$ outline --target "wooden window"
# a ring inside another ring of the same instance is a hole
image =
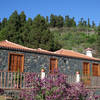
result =
[[[9,53],[8,60],[8,71],[17,72],[23,72],[24,66],[24,55],[23,54]]]
[[[90,72],[90,70],[89,63],[84,62],[83,65],[83,75],[85,76],[89,76]]]
[[[99,64],[94,64],[96,63],[92,64],[92,72],[93,76],[99,76]]]
[[[58,63],[57,65],[58,62],[56,58],[51,58],[50,61],[50,69],[49,67],[50,73],[56,73],[58,70]]]

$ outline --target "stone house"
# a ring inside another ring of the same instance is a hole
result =
[[[81,54],[77,52],[70,50],[68,50],[62,49],[55,52],[53,52],[41,49],[42,48],[34,49],[30,48],[17,44],[13,43],[9,41],[5,40],[0,42],[0,71],[7,72],[35,72],[40,73],[42,67],[44,67],[46,71],[46,73],[54,73],[58,71],[65,74],[70,75],[76,76],[75,75],[77,71],[80,72],[80,76],[84,76],[88,77],[95,76],[97,77],[100,76],[100,59],[92,57],[86,56],[88,55]],[[90,80],[91,79],[87,80],[90,81]]]

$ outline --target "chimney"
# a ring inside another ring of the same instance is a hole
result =
[[[92,57],[92,48],[87,48],[86,50],[85,48],[86,54],[87,56]]]

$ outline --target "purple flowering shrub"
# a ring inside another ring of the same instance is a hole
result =
[[[41,80],[39,76],[37,76],[39,75],[35,73],[31,73],[27,75],[26,76],[26,86],[27,88],[21,91],[21,98],[23,98],[25,100],[94,100],[98,99],[97,95],[96,97],[92,96],[88,93],[90,93],[90,91],[85,89],[84,84],[80,83],[78,83],[68,84],[66,80],[67,78],[67,76],[63,74],[52,75],[48,75],[45,79]]]
[[[3,95],[4,94],[4,90],[0,88],[0,95]]]

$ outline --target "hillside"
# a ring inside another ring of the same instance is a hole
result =
[[[92,48],[93,50],[93,55],[97,57],[99,57],[99,55],[97,53],[96,47],[98,34],[96,33],[98,32],[94,31],[95,30],[91,28],[91,30],[89,31],[76,28],[68,28],[62,27],[64,28],[50,28],[51,32],[53,32],[56,40],[58,40],[62,46],[62,48],[76,51],[81,53],[85,53],[85,49],[88,48]]]

